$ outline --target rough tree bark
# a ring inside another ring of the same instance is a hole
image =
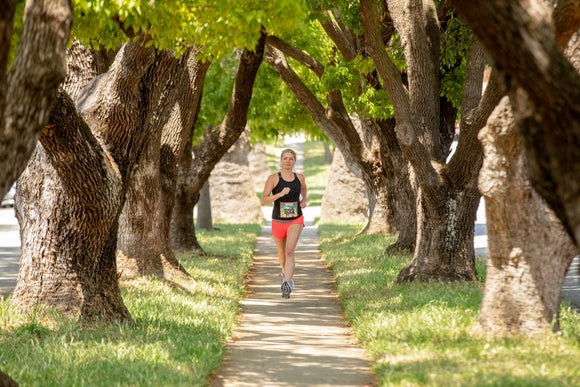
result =
[[[19,182],[20,200],[17,204],[16,210],[21,229],[22,250],[20,271],[12,302],[25,309],[32,309],[38,304],[48,304],[68,315],[80,319],[131,319],[122,299],[118,283],[115,256],[118,222],[133,169],[150,134],[145,125],[145,101],[149,100],[148,87],[153,80],[150,69],[155,57],[154,49],[146,46],[146,38],[141,37],[135,41],[124,45],[109,71],[97,78],[82,91],[76,107],[65,93],[61,93],[40,138],[40,144]]]
[[[163,100],[161,106],[150,106],[147,123],[151,128],[152,135],[134,176],[120,220],[117,254],[117,262],[120,275],[124,278],[129,278],[144,275],[154,275],[169,278],[186,276],[185,271],[176,258],[170,241],[170,229],[171,213],[173,208],[177,175],[177,163],[183,152],[199,110],[203,84],[209,64],[196,59],[196,51],[192,47],[180,58],[175,58],[170,52],[165,52],[156,60],[157,79],[152,83],[160,88],[160,98],[155,98],[151,101]]]
[[[180,160],[179,159],[175,201],[170,226],[171,245],[177,251],[194,249],[201,252],[202,248],[197,239],[195,231],[195,225],[193,218],[194,208],[198,201],[200,196],[200,192],[195,190],[194,185],[195,176],[192,167],[193,163],[191,142],[188,142]]]
[[[521,138],[515,125],[509,101],[507,96],[496,109],[479,135],[485,150],[484,164],[480,176],[479,186],[485,198],[488,235],[487,274],[479,321],[483,330],[499,335],[514,333],[528,334],[549,332],[558,313],[561,297],[561,290],[568,268],[576,254],[576,248],[553,213],[549,211],[544,200],[534,191],[526,177],[526,165]]]
[[[57,87],[64,79],[66,72],[65,54],[72,24],[72,6],[70,0],[29,0],[26,5],[25,18],[20,44],[10,71],[6,71],[11,44],[12,28],[16,2],[9,0],[1,2],[0,11],[0,197],[4,196],[12,184],[24,170],[27,162],[35,148],[40,133],[47,120],[57,95]]]
[[[180,234],[184,232],[195,232],[193,217],[193,208],[199,198],[199,193],[204,183],[208,180],[212,170],[220,159],[236,141],[246,128],[248,111],[253,91],[253,87],[257,72],[263,60],[266,36],[263,32],[254,50],[244,49],[241,54],[240,61],[228,110],[221,124],[214,130],[206,132],[201,144],[193,148],[194,157],[191,161],[182,159],[185,163],[179,166],[185,170],[179,172],[180,177],[178,182],[175,207],[185,211],[172,211],[171,228],[172,238],[173,246],[189,249],[195,247],[184,243],[196,242],[196,237]],[[179,200],[189,199],[194,201],[185,203]]]
[[[537,0],[504,1],[498,0],[479,2],[455,0],[454,4],[464,16],[482,42],[488,49],[497,67],[506,72],[515,120],[526,122],[520,125],[526,156],[530,181],[539,194],[547,201],[577,245],[580,241],[580,166],[577,161],[580,156],[580,73],[562,53],[562,47],[567,40],[567,36],[554,37],[550,11],[544,2]],[[556,30],[565,36],[565,31],[577,31],[580,26],[580,6],[578,2],[563,1],[555,10],[559,26]],[[526,91],[525,95],[517,92],[518,86]]]

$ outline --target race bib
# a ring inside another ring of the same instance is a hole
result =
[[[294,218],[298,217],[298,202],[280,202],[280,218]]]

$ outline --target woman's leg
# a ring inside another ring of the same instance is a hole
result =
[[[289,284],[292,280],[295,268],[295,251],[299,238],[304,227],[303,225],[298,223],[289,226],[285,243],[285,263],[283,267],[286,276],[286,280]]]
[[[280,265],[283,273],[285,273],[286,255],[285,256],[286,246],[286,238],[278,238],[274,237],[277,249],[279,262]]]

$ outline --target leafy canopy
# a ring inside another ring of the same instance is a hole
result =
[[[233,1],[229,0],[74,0],[75,20],[73,33],[75,38],[96,47],[117,48],[126,41],[126,37],[140,32],[147,33],[153,38],[152,44],[161,49],[169,49],[179,53],[189,46],[203,47],[203,53],[208,56],[221,57],[230,53],[233,47],[244,48],[253,48],[259,38],[261,27],[271,33],[290,28],[304,16],[304,6],[301,1],[289,0],[273,0],[266,2],[254,0]]]

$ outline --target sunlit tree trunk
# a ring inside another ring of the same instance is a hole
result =
[[[130,315],[122,300],[118,280],[115,256],[118,222],[133,167],[139,158],[149,135],[144,126],[146,113],[140,107],[148,89],[141,87],[141,81],[150,85],[150,67],[154,59],[154,49],[146,46],[146,39],[141,37],[123,46],[110,70],[101,76],[97,83],[88,85],[80,95],[76,107],[66,93],[61,93],[40,138],[40,143],[19,183],[20,199],[17,203],[16,210],[21,230],[22,252],[18,280],[11,302],[24,309],[31,310],[39,304],[47,304],[70,316],[80,319],[129,320]]]
[[[497,108],[480,135],[485,151],[485,157],[479,185],[485,198],[488,236],[487,275],[479,320],[482,329],[498,334],[519,333],[528,334],[548,331],[558,325],[553,323],[558,313],[561,297],[561,290],[568,268],[577,252],[572,242],[557,219],[547,207],[545,202],[534,190],[526,177],[526,165],[522,141],[514,122],[510,105],[507,96]]]
[[[36,305],[45,304],[53,307],[71,317],[79,319],[89,319],[96,317],[106,319],[130,319],[129,313],[122,300],[117,278],[114,256],[116,244],[117,220],[120,212],[123,192],[120,178],[96,141],[89,142],[67,121],[68,131],[59,126],[49,126],[42,131],[41,142],[19,181],[19,200],[16,213],[20,225],[22,245],[20,267],[17,284],[12,296],[12,303],[23,309],[32,310]],[[69,141],[50,141],[49,138],[69,136]],[[85,136],[90,134],[87,127],[83,129]],[[62,111],[61,103],[54,107]],[[90,165],[90,171],[80,166]],[[69,108],[74,112],[71,100]]]

